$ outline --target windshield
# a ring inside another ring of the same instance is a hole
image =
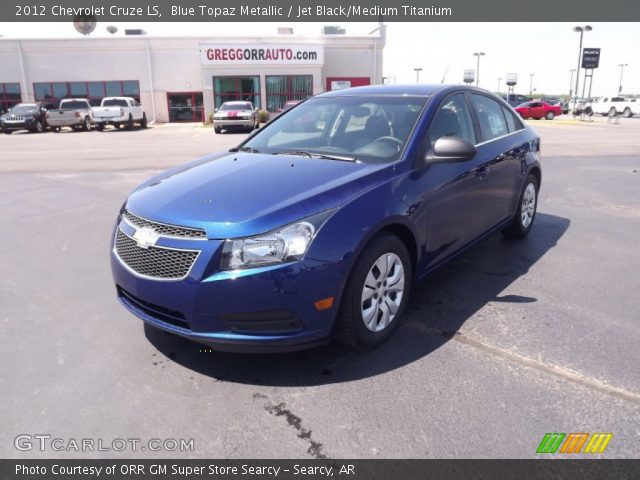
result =
[[[62,102],[59,109],[63,110],[84,109],[88,108],[86,103],[81,101],[70,101],[66,102]]]
[[[324,155],[338,159],[349,159],[375,163],[384,163],[394,161],[398,159],[428,97],[392,96],[337,96],[310,99],[272,121],[243,145],[243,150],[277,154],[311,154]]]
[[[22,113],[31,112],[35,110],[37,110],[37,106],[34,104],[18,104],[11,108],[9,112],[16,113]]]
[[[117,106],[118,107],[127,107],[128,105],[127,101],[123,99],[107,99],[109,100],[105,100],[102,102],[102,106],[107,107]]]
[[[220,108],[220,110],[226,111],[231,110],[252,110],[252,107],[250,103],[242,103],[238,104],[238,103],[233,104],[225,103]]]

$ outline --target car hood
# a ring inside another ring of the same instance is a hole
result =
[[[390,178],[393,166],[310,158],[297,156],[224,152],[226,153],[204,158],[169,171],[151,179],[135,189],[127,201],[126,209],[137,215],[159,222],[206,229],[209,238],[227,238],[247,236],[263,233],[314,214],[337,207],[349,199]]]

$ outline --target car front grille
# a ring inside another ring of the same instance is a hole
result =
[[[12,116],[5,119],[5,122],[12,123],[24,122],[25,121],[25,117],[21,116]]]
[[[160,236],[180,238],[205,239],[207,236],[205,231],[201,229],[184,227],[172,225],[151,221],[136,215],[128,211],[124,211],[122,216],[126,222],[137,228],[146,227],[152,228],[156,234]]]
[[[164,247],[150,246],[143,248],[138,246],[137,242],[118,229],[115,240],[115,251],[121,262],[134,272],[142,276],[165,280],[182,280],[188,275],[200,252],[192,250],[172,249]]]

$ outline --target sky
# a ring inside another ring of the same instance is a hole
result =
[[[475,52],[485,52],[480,64],[480,86],[495,91],[501,76],[501,92],[505,89],[504,83],[507,73],[518,73],[517,93],[528,94],[531,86],[535,93],[569,95],[571,69],[577,68],[578,58],[579,34],[572,31],[573,26],[581,23],[449,23],[425,22],[421,23],[387,23],[387,43],[384,51],[383,74],[392,83],[416,83],[416,68],[421,68],[420,83],[441,83],[462,83],[463,69],[476,69]],[[601,48],[600,68],[595,70],[592,92],[594,96],[617,95],[620,77],[620,64],[624,64],[623,93],[640,94],[640,23],[592,23],[593,30],[585,33],[583,47]],[[223,35],[235,36],[275,34],[278,26],[291,26],[297,35],[315,35],[321,32],[323,23],[188,23],[114,23],[118,30],[116,36],[122,36],[125,28],[143,28],[150,36]],[[71,23],[0,23],[0,35],[9,38],[79,37]],[[377,27],[377,23],[340,23],[351,35],[366,35]],[[111,36],[106,30],[107,24],[99,24],[92,36]],[[582,72],[579,92],[582,88]]]

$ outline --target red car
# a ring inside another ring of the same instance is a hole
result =
[[[556,116],[562,115],[562,109],[560,105],[554,105],[541,101],[531,101],[522,104],[514,109],[521,115],[521,117],[526,119],[528,118],[539,119],[544,118],[548,120],[552,120]]]

